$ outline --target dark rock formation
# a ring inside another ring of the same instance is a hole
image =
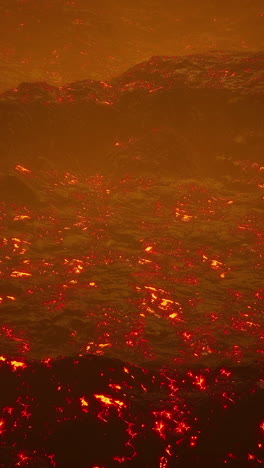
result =
[[[0,390],[1,412],[1,423],[0,468],[27,466],[34,468],[76,468],[101,466],[111,468],[122,466],[126,468],[153,468],[158,467],[175,468],[220,468],[224,466],[241,468],[258,467],[263,461],[263,389],[260,385],[264,370],[256,367],[225,369],[232,373],[232,386],[227,387],[226,378],[221,373],[224,369],[215,369],[208,373],[208,369],[199,369],[212,391],[202,390],[193,385],[188,369],[178,368],[170,378],[117,360],[88,355],[81,357],[66,358],[41,362],[23,362],[0,359],[0,375],[2,384]]]
[[[39,201],[39,197],[37,191],[32,187],[30,183],[20,178],[18,175],[10,173],[6,174],[0,172],[0,201],[4,201],[21,203],[25,203],[30,204],[35,203]]]
[[[213,174],[217,171],[229,172],[231,164],[223,165],[223,161],[247,159],[263,162],[264,128],[263,106],[264,100],[264,53],[217,51],[209,54],[172,57],[154,57],[132,68],[110,82],[87,80],[71,83],[59,88],[43,83],[21,83],[16,89],[5,92],[0,96],[1,146],[2,156],[11,159],[33,162],[36,154],[71,167],[84,167],[94,171],[103,170],[111,171],[113,167],[120,171],[156,171],[194,174],[198,172]]]

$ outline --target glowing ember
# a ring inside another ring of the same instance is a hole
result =
[[[20,165],[16,165],[15,169],[20,172],[25,173],[30,173],[32,172],[28,169]]]
[[[116,405],[120,407],[124,406],[124,402],[117,400],[115,400],[109,397],[107,397],[103,395],[98,395],[94,394],[95,398],[100,400],[103,403],[107,405]]]
[[[31,219],[31,217],[27,215],[18,215],[14,216],[13,220],[15,221],[22,220]]]
[[[151,246],[149,246],[145,248],[146,253],[147,252],[151,252],[153,249],[153,247]]]
[[[28,464],[28,462],[30,458],[26,455],[23,453],[19,453],[18,456],[18,461],[15,466],[22,466],[26,464]]]
[[[88,406],[88,402],[86,401],[84,397],[80,398],[81,405],[84,406]]]
[[[26,366],[27,365],[23,362],[12,360],[14,361],[10,361],[10,363],[15,371],[16,370],[19,368],[25,368]]]
[[[28,277],[32,276],[32,274],[27,272],[22,271],[18,271],[14,270],[10,275],[12,277],[17,278]]]
[[[3,428],[5,423],[3,419],[1,420],[0,421],[0,436],[4,431],[4,429]]]

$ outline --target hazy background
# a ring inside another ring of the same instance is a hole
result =
[[[66,82],[85,79],[108,79],[124,71],[131,66],[145,60],[154,55],[183,55],[216,49],[255,50],[264,49],[264,4],[263,0],[122,0],[0,0],[0,91],[13,87],[24,81],[45,81],[58,86]]]

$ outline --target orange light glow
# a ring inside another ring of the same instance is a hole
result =
[[[151,252],[153,249],[153,247],[151,246],[149,246],[145,248],[146,253],[147,252]]]
[[[121,407],[125,406],[124,402],[123,402],[119,400],[115,400],[110,397],[106,397],[105,395],[100,395],[97,394],[93,395],[103,403],[107,405],[116,405],[120,407]]]
[[[111,388],[112,388],[116,390],[120,390],[121,388],[121,386],[117,384],[111,384],[107,385]]]
[[[182,216],[182,221],[186,222],[190,221],[193,217],[194,216],[186,215],[186,214]]]
[[[157,421],[156,420],[155,425],[153,429],[157,432],[158,432],[159,436],[164,439],[165,439],[165,434],[163,432],[164,427],[165,429],[165,424],[161,421]]]
[[[83,397],[81,397],[80,400],[81,406],[87,409],[87,408],[89,405],[88,401]]]
[[[0,420],[0,435],[2,435],[5,431],[3,427],[4,425],[4,421],[2,420]]]
[[[170,314],[169,317],[173,319],[179,316],[178,315],[178,314],[174,312],[175,313]]]
[[[28,169],[20,165],[16,165],[15,169],[20,172],[25,173],[31,173],[31,170]]]
[[[163,457],[160,458],[159,464],[159,468],[167,468],[168,464],[168,462],[167,458],[163,456]]]
[[[95,398],[99,399],[99,400],[108,405],[111,405],[112,403],[112,399],[103,395],[96,395],[95,393],[94,397],[95,395]]]
[[[191,447],[195,447],[197,443],[197,436],[191,436],[190,439],[190,445]]]
[[[29,277],[33,275],[30,273],[25,272],[21,271],[15,271],[17,270],[13,271],[10,275],[12,277],[16,278]]]
[[[141,258],[139,258],[138,262],[139,264],[143,264],[152,263],[152,261],[147,259]]]
[[[19,368],[25,368],[26,366],[27,365],[23,362],[12,360],[14,361],[10,361],[11,366],[12,364],[13,370],[17,370]]]
[[[189,427],[184,421],[182,421],[177,424],[176,432],[181,433],[183,433],[189,430],[190,429],[190,425]]]
[[[21,466],[27,464],[28,464],[29,458],[29,456],[28,456],[23,453],[19,453],[18,455],[18,459],[19,459],[17,463],[16,462],[15,466]]]
[[[169,305],[174,303],[175,302],[169,299],[162,298],[161,302],[160,307],[162,307],[166,309]]]
[[[216,269],[220,268],[221,265],[224,265],[222,263],[218,261],[213,259],[211,262],[211,265],[213,269]]]
[[[16,221],[20,220],[31,219],[31,217],[27,215],[18,215],[14,216],[13,220]]]

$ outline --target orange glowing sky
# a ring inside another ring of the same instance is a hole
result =
[[[145,60],[154,55],[181,55],[207,51],[214,49],[259,50],[264,48],[264,7],[263,0],[201,0],[124,0],[1,0],[0,9],[1,20],[0,43],[0,91],[16,86],[22,81],[45,81],[58,86],[66,82],[84,79],[107,79],[124,71],[131,66]]]

